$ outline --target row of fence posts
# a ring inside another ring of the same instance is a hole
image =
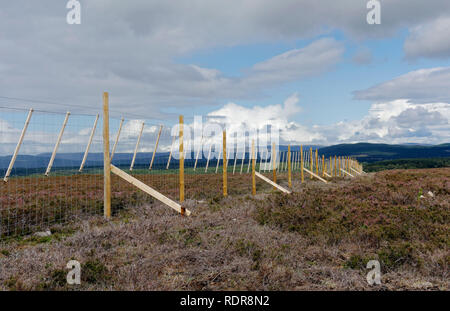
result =
[[[283,160],[285,165],[283,169],[288,171],[288,186],[292,189],[292,171],[299,169],[300,173],[301,183],[305,183],[305,172],[309,174],[311,179],[316,178],[322,181],[327,182],[324,178],[340,177],[344,174],[354,177],[349,171],[359,174],[363,172],[362,167],[357,160],[350,157],[330,156],[327,163],[323,154],[320,162],[317,148],[314,155],[312,147],[310,147],[309,153],[303,151],[303,147],[301,144],[299,152],[291,152],[291,146],[288,145],[287,156]],[[109,220],[111,216],[111,159],[109,137],[109,97],[106,91],[103,96],[103,113],[104,117],[103,128],[104,154],[104,216]],[[179,199],[180,203],[184,202],[185,198],[184,153],[184,145],[183,140],[184,132],[184,118],[180,114],[179,121],[179,152],[180,156],[179,165]],[[228,170],[226,140],[226,132],[224,129],[223,134],[223,146],[222,150],[223,170],[223,196],[227,197],[228,193],[227,174]],[[254,140],[251,141],[251,152],[248,169],[251,163],[252,185],[252,195],[256,195],[256,167],[255,144]],[[277,184],[277,157],[275,144],[272,144],[272,154],[271,158],[273,175],[273,184]],[[259,170],[261,170],[262,158],[261,156]],[[318,176],[321,169],[322,177]],[[309,169],[307,169],[305,164],[309,164]],[[184,208],[181,208],[181,214],[183,214]],[[113,154],[116,146],[116,143],[113,149]],[[219,155],[218,163],[221,160]],[[241,173],[243,165],[242,160]],[[281,155],[279,160],[281,162]]]
[[[262,166],[263,155],[260,159],[259,172],[256,174],[256,163],[257,159],[255,141],[252,139],[247,174],[252,167],[252,194],[256,196],[256,177],[261,178],[275,187],[289,194],[285,189],[277,185],[277,170],[288,172],[288,186],[292,189],[292,171],[300,170],[301,183],[305,182],[305,172],[310,175],[310,179],[316,178],[326,183],[326,178],[347,176],[354,177],[355,173],[359,175],[363,173],[362,165],[355,159],[350,157],[330,156],[327,162],[323,154],[320,160],[317,148],[314,153],[312,147],[305,153],[301,144],[299,151],[293,152],[289,144],[287,154],[281,153],[277,159],[276,145],[272,144],[271,166],[273,173],[272,181],[260,174]],[[109,96],[106,91],[103,95],[103,119],[104,163],[104,215],[108,220],[111,216],[111,171],[117,174],[119,170],[111,165],[124,120],[122,117],[112,152],[110,154],[109,109]],[[183,139],[184,133],[184,118],[180,115],[179,120],[179,203],[185,202],[184,158],[185,156]],[[216,173],[217,173],[221,156],[223,163],[223,197],[228,196],[228,171],[226,130],[223,130],[223,146],[217,162]],[[7,183],[11,173],[33,113],[33,109],[30,109],[18,142],[3,180]],[[154,190],[141,184],[141,189],[146,187],[146,192],[156,197],[182,214],[191,214],[185,208]],[[67,112],[44,176],[49,176],[59,146],[70,115],[69,111]],[[97,114],[88,142],[79,171],[83,170],[99,118]],[[152,168],[162,129],[160,126],[149,169]],[[144,124],[139,135],[130,169],[132,172]],[[139,182],[122,171],[121,177],[135,185]],[[166,169],[169,168],[172,151],[175,140],[174,135]],[[267,172],[267,167],[269,152],[266,152],[264,172]],[[207,172],[211,151],[210,147],[205,170]],[[241,165],[241,174],[243,169],[245,154],[245,150]],[[197,165],[199,151],[195,161],[194,172]],[[236,157],[233,168],[234,175],[236,164]]]

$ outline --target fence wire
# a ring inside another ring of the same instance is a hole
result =
[[[63,224],[77,219],[85,215],[101,215],[103,211],[103,119],[101,115],[55,113],[0,107],[0,173],[4,180],[0,186],[0,238],[11,235],[23,235],[50,228],[55,224]],[[255,172],[275,181],[283,187],[289,187],[289,170],[293,181],[310,180],[313,175],[301,170],[302,166],[318,176],[330,179],[344,176],[341,169],[350,169],[351,162],[328,155],[322,155],[315,149],[291,145],[290,154],[285,146],[267,146],[246,137],[240,142],[230,134],[216,133],[196,137],[186,129],[183,135],[183,152],[180,153],[179,126],[172,126],[177,122],[157,123],[144,119],[110,118],[110,129],[111,163],[174,201],[181,201],[180,170],[180,161],[184,162],[184,195],[186,200],[219,200],[224,194],[232,196],[252,193],[252,158],[255,157]],[[112,215],[125,208],[154,202],[152,198],[121,178],[112,175]],[[257,191],[269,191],[274,187],[257,178],[256,185]]]

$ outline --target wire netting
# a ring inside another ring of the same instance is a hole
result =
[[[0,187],[0,237],[26,234],[50,228],[54,224],[63,224],[86,215],[102,215],[104,194],[103,147],[103,119],[101,115],[58,113],[37,110],[31,111],[12,108],[0,108],[0,174],[5,178]],[[341,168],[350,170],[350,163],[329,155],[320,155],[316,149],[291,145],[289,163],[287,146],[269,145],[263,136],[246,133],[241,136],[231,133],[219,131],[201,131],[200,135],[188,125],[183,125],[183,152],[180,153],[180,127],[175,122],[157,123],[150,120],[130,118],[110,118],[111,164],[175,201],[180,201],[180,161],[184,162],[184,192],[186,200],[209,200],[213,202],[226,194],[232,196],[252,193],[252,157],[255,161],[255,172],[277,182],[281,186],[288,187],[288,173],[290,164],[291,180],[301,180],[301,165],[318,176],[329,177],[343,176]],[[153,202],[153,198],[118,176],[112,175],[112,215],[125,208]],[[257,177],[256,182],[257,191],[270,191],[273,187]],[[304,180],[312,179],[313,175],[303,171]],[[224,187],[224,172],[226,168],[226,191]],[[17,158],[13,156],[17,150]]]

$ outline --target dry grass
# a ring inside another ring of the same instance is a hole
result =
[[[292,197],[274,193],[269,186],[254,198],[248,195],[236,193],[224,199],[216,194],[189,200],[186,205],[195,213],[193,217],[181,217],[155,201],[137,208],[124,209],[109,223],[97,216],[81,219],[76,225],[52,228],[54,233],[51,238],[28,237],[10,240],[0,246],[0,289],[25,290],[296,290],[374,290],[434,289],[448,290],[449,242],[449,211],[450,169],[433,169],[383,172],[352,180],[342,179],[326,185],[309,181],[302,186],[296,181]],[[379,259],[382,263],[382,286],[371,287],[367,284],[364,263],[370,259]],[[82,286],[68,286],[65,282],[67,261],[75,259],[82,263]],[[435,197],[427,197],[427,191],[432,191]],[[426,199],[418,199],[422,192]]]

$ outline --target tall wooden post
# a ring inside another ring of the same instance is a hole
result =
[[[288,148],[287,158],[288,164],[288,183],[289,187],[292,187],[292,181],[291,158],[291,147],[289,143]]]
[[[203,137],[202,135],[200,146],[197,151],[196,157],[195,160],[194,169],[193,169],[195,172],[197,165],[199,156],[201,151],[202,151],[203,147]]]
[[[251,172],[250,171],[251,161],[250,150],[249,152],[249,160],[247,168],[247,173]]]
[[[294,165],[293,163],[294,172],[298,167],[298,156],[299,158],[298,152],[295,152],[294,155]]]
[[[284,171],[288,170],[287,169],[288,160],[287,159],[287,151],[286,154],[284,166]]]
[[[225,198],[227,195],[227,159],[226,140],[226,130],[224,130],[223,133],[223,194]]]
[[[145,124],[143,121],[141,128],[137,141],[135,148],[134,153],[130,167],[130,171],[132,171],[133,170],[136,158],[139,146],[143,132]]]
[[[209,152],[208,153],[207,162],[205,168],[205,173],[207,173],[208,168],[211,155],[212,149],[212,144],[210,144]]]
[[[244,144],[243,156],[242,157],[240,170],[240,174],[242,174],[244,165],[245,156],[246,152],[245,150],[246,148]]]
[[[109,138],[110,140],[109,131],[109,96],[107,92],[104,92],[103,97],[103,134],[104,156],[104,216],[108,221],[111,216],[111,174],[110,151],[110,145]]]
[[[4,178],[4,182],[7,182],[8,180],[13,167],[16,160],[26,132],[32,115],[33,113],[33,109],[30,109],[27,117],[20,137],[17,145],[16,146],[14,153],[12,157],[8,168]]]
[[[256,160],[255,151],[254,140],[252,140],[252,153],[251,157],[252,165],[252,195],[256,195],[256,178],[255,174],[256,166]]]
[[[163,126],[164,125],[160,125],[160,126],[156,142],[154,151],[152,157],[151,162],[149,168],[149,170],[152,170],[152,166],[154,162],[156,151],[157,153],[157,150],[159,143],[160,138]]]
[[[310,147],[310,171],[313,172],[313,154],[312,147]],[[310,173],[310,179],[313,179],[313,177]]]
[[[338,160],[338,174],[340,178],[341,176],[341,169],[340,171],[341,167],[341,158],[339,155]]]
[[[115,143],[114,143],[112,151],[110,157],[110,161],[112,162],[118,143],[120,136],[124,121],[124,119],[122,116],[120,123],[118,131],[116,137]]]
[[[280,151],[279,152],[279,163],[278,168],[279,172],[282,172],[283,171],[283,167],[284,153]]]
[[[216,168],[215,172],[217,175],[219,166],[220,162],[220,158],[222,157],[222,150],[220,150],[219,153],[219,155],[217,159]]]
[[[171,147],[168,160],[166,168],[168,171],[170,164],[171,160],[173,151],[173,148],[176,136],[173,136],[172,140]]]
[[[88,144],[85,151],[82,162],[79,169],[79,172],[82,172],[83,169],[89,153],[90,147],[92,143],[93,138],[96,130],[97,124],[99,118],[99,114],[97,114],[94,124],[93,128],[92,128],[88,143]]]
[[[261,173],[261,168],[262,166],[263,154],[261,150],[260,155],[259,169],[259,173]]]
[[[301,159],[300,163],[301,167],[301,183],[304,183],[304,157],[302,144],[300,147]]]
[[[275,143],[273,143],[272,146],[272,156],[273,180],[275,184],[277,181],[277,174],[276,169],[277,171],[276,156]],[[275,190],[275,187],[274,188]]]
[[[63,134],[67,124],[70,114],[70,112],[67,112],[61,129],[59,134],[53,151],[51,157],[46,171],[45,176],[48,176],[52,168],[56,155],[58,149],[62,139]]]
[[[322,176],[325,177],[325,159],[323,154],[322,157]]]
[[[330,176],[333,177],[333,171],[332,160],[332,156],[330,156],[329,159]]]
[[[318,149],[316,149],[315,157],[315,161],[316,175],[320,174],[319,173],[319,168],[318,153]]]
[[[179,164],[179,176],[180,196],[180,202],[184,202],[185,196],[185,191],[184,170],[184,153],[183,134],[184,136],[183,127],[184,119],[182,115],[180,115],[179,118],[179,153],[180,157]]]
[[[268,171],[267,170],[267,165],[269,153],[269,150],[267,150],[265,159],[264,172]]]
[[[334,161],[333,170],[334,172],[333,177],[336,177],[337,170],[336,169],[336,156],[334,156]]]
[[[233,176],[235,173],[236,166],[237,160],[237,151],[238,153],[237,147],[234,154],[234,158],[233,171]],[[245,150],[244,151],[245,153]]]

